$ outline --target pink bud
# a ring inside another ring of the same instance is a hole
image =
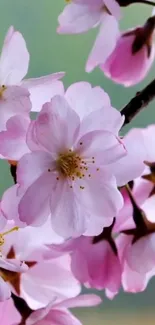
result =
[[[139,27],[122,34],[118,40],[116,46],[114,50],[105,63],[99,67],[104,71],[106,76],[107,76],[116,82],[124,85],[125,86],[131,86],[138,83],[143,80],[146,75],[151,67],[154,59],[155,53],[155,48],[152,40],[155,26],[155,16],[149,18],[143,27]]]

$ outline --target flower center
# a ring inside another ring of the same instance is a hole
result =
[[[0,99],[4,98],[3,97],[3,95],[4,91],[8,88],[4,85],[3,85],[1,86],[0,87]]]
[[[81,179],[81,180],[85,177],[91,178],[90,177],[92,176],[89,170],[88,164],[90,166],[91,162],[93,164],[95,164],[95,157],[91,157],[90,159],[86,161],[75,152],[71,150],[68,151],[60,154],[59,154],[58,158],[56,161],[56,170],[58,171],[59,175],[56,179],[59,180],[59,176],[65,178],[70,178],[71,181],[73,181],[77,178]],[[84,189],[84,185],[83,187],[81,183],[80,188],[80,189]],[[99,171],[99,168],[96,168],[96,171]],[[70,185],[70,188],[72,188],[72,185]],[[49,169],[48,171],[50,172],[51,170]],[[79,144],[82,145],[82,143]]]
[[[85,162],[82,162],[82,158],[75,153],[74,151],[70,150],[68,152],[60,154],[56,162],[56,167],[58,171],[61,175],[65,177],[69,177],[73,179],[74,176],[81,177],[82,177],[82,171],[84,167],[80,166]]]

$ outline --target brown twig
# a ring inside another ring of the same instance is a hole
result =
[[[16,165],[12,165],[11,163],[10,168],[11,175],[13,179],[15,184],[17,183],[17,179],[16,175],[17,167]]]
[[[20,314],[22,318],[22,319],[19,325],[25,325],[25,322],[32,312],[32,311],[27,304],[23,299],[17,296],[12,293],[12,295],[11,295],[15,306],[18,311]]]
[[[132,119],[155,98],[155,78],[152,82],[141,91],[137,93],[135,97],[121,110],[121,115],[124,115],[125,117],[124,125],[125,125],[131,122]]]
[[[121,7],[125,7],[129,5],[138,3],[148,5],[155,6],[155,3],[153,1],[147,0],[116,0],[119,4]]]

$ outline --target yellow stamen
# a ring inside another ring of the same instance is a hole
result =
[[[4,98],[3,97],[3,95],[4,91],[8,88],[4,85],[3,85],[1,86],[0,87],[0,99]]]
[[[72,178],[70,179],[74,180],[76,175],[76,177],[81,177],[83,173],[82,172],[83,168],[84,167],[80,166],[80,157],[74,152],[69,150],[69,151],[66,152],[62,154],[60,154],[56,162],[56,167],[58,171],[62,176]]]
[[[56,166],[55,166],[58,173],[58,176],[56,176],[57,181],[58,180],[62,178],[69,178],[72,183],[78,178],[78,179],[82,180],[86,177],[90,177],[89,178],[92,176],[89,171],[88,164],[92,163],[96,165],[95,157],[91,157],[91,159],[89,160],[84,160],[82,156],[81,158],[78,153],[70,149],[68,149],[68,150],[62,153],[60,153],[56,161]],[[80,184],[80,189],[84,189],[85,187]],[[96,167],[96,172],[98,172],[100,168]],[[72,184],[68,187],[73,188]],[[81,141],[80,144],[84,144]]]
[[[1,247],[4,243],[4,236],[9,234],[15,231],[18,231],[19,229],[19,227],[15,226],[17,227],[14,227],[11,229],[5,232],[0,234],[0,245]]]

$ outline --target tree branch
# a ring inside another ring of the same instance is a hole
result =
[[[132,119],[155,98],[155,78],[152,82],[141,91],[137,93],[135,97],[121,110],[121,115],[124,115],[125,117],[124,125],[125,125],[131,122]]]
[[[26,320],[30,315],[32,312],[31,308],[29,308],[29,307],[25,301],[21,298],[17,296],[12,293],[11,297],[12,297],[14,304],[16,308],[20,314],[22,318],[22,319],[19,325],[25,325]]]
[[[17,183],[17,179],[16,175],[17,167],[16,165],[12,165],[11,163],[10,168],[11,175],[13,179],[15,184]]]

